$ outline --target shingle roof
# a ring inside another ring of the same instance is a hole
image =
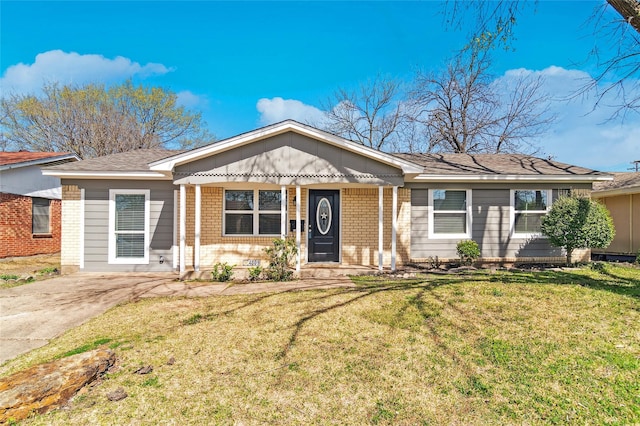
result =
[[[34,161],[37,160],[46,159],[58,157],[67,157],[71,155],[71,153],[65,152],[39,152],[19,151],[17,152],[0,152],[0,166],[4,166],[12,164],[16,164]]]
[[[618,190],[637,188],[640,190],[640,172],[615,172],[610,174],[615,178],[611,181],[597,182],[593,185],[594,192]]]
[[[606,176],[607,174],[596,171],[551,160],[517,154],[394,154],[402,158],[424,166],[424,173],[430,175],[509,175],[572,176]]]
[[[152,149],[142,149],[83,160],[78,162],[65,164],[48,168],[46,170],[53,170],[73,172],[149,172],[148,162],[149,163],[183,152],[178,150],[169,150],[158,148]]]

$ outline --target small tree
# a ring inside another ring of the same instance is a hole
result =
[[[273,239],[273,246],[265,248],[265,251],[269,257],[269,266],[264,272],[268,279],[274,281],[287,281],[291,279],[293,272],[291,269],[293,261],[298,252],[296,242],[293,238],[288,238],[284,239]]]
[[[572,263],[572,254],[575,249],[594,248],[606,248],[611,242],[615,235],[615,228],[611,217],[605,206],[586,197],[562,197],[553,204],[550,211],[542,220],[541,230],[544,235],[548,237],[551,244],[565,249],[567,258],[567,266]]]

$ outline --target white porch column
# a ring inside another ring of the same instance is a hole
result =
[[[297,249],[296,262],[296,272],[300,272],[301,264],[301,188],[298,184],[296,187],[296,245]]]
[[[287,203],[287,199],[286,194],[287,196],[286,186],[282,185],[281,188],[281,239],[285,239],[287,235],[286,221]]]
[[[194,247],[194,271],[198,272],[200,268],[200,247],[201,225],[201,185],[196,183],[195,188],[195,214]]]
[[[184,184],[181,184],[180,187],[180,229],[180,241],[179,254],[180,258],[179,263],[179,270],[181,274],[185,272],[186,255],[185,251],[186,245],[186,189]]]
[[[79,244],[79,269],[84,271],[85,265],[85,188],[80,188],[80,215]]]
[[[179,191],[174,189],[174,193],[173,220],[173,225],[172,248],[172,265],[173,270],[177,270],[179,263],[179,251],[178,233],[179,235],[178,228],[179,224],[178,220],[179,204]]]
[[[391,270],[394,271],[396,270],[396,251],[397,229],[397,221],[398,187],[393,185],[392,210],[392,228],[391,251]]]
[[[379,209],[378,228],[378,267],[379,271],[383,271],[383,194],[384,190],[383,186],[379,186],[378,209]]]

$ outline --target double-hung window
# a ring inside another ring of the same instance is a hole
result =
[[[429,191],[429,238],[470,238],[471,232],[471,190],[434,189]]]
[[[535,236],[539,236],[541,232],[541,222],[542,218],[549,211],[551,203],[551,190],[511,190],[511,196],[512,218],[511,220],[513,236],[525,238]]]
[[[280,190],[259,190],[225,190],[224,205],[224,235],[258,235],[273,236],[280,235],[281,229],[281,208],[282,198]]]
[[[149,257],[149,219],[150,215],[149,190],[110,190],[109,209],[109,263],[136,264],[147,264]]]
[[[32,200],[32,234],[50,234],[50,199],[34,197]]]

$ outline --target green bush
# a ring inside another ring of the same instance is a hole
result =
[[[218,262],[214,266],[212,272],[212,279],[219,282],[225,282],[230,280],[233,275],[233,269],[234,265],[230,265],[225,262],[223,263]]]
[[[615,236],[615,230],[611,216],[604,205],[585,197],[562,197],[554,202],[548,214],[542,218],[541,229],[542,233],[548,237],[551,245],[565,249],[567,265],[572,263],[572,254],[575,249],[598,248],[607,248]]]
[[[478,245],[475,241],[471,240],[465,240],[457,243],[456,250],[462,264],[465,265],[469,265],[473,264],[476,260],[480,258],[481,253]]]
[[[257,266],[248,269],[249,275],[249,281],[255,281],[259,280],[263,272],[263,268],[261,266]]]
[[[269,280],[278,281],[287,281],[291,279],[293,275],[291,268],[292,263],[295,257],[298,252],[295,240],[291,238],[285,239],[277,239],[273,240],[273,247],[265,248],[265,251],[269,257],[269,265],[265,272],[265,274]]]

